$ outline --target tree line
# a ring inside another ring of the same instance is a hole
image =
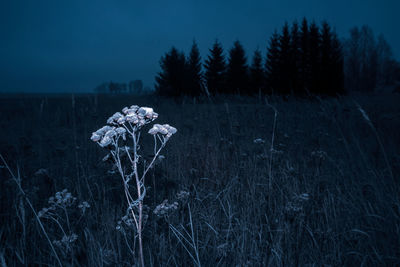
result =
[[[245,95],[268,94],[306,96],[311,94],[316,95],[328,95],[333,96],[343,94],[357,85],[354,89],[369,90],[371,86],[376,87],[377,83],[371,83],[369,79],[363,80],[366,76],[386,81],[383,83],[393,82],[393,77],[377,78],[378,73],[387,73],[391,65],[392,73],[395,62],[391,56],[390,48],[381,36],[379,40],[386,45],[386,52],[374,53],[365,48],[367,42],[362,40],[366,39],[366,29],[351,31],[351,37],[342,44],[336,33],[326,21],[318,25],[314,22],[309,23],[305,17],[299,25],[296,21],[291,24],[285,23],[280,32],[275,31],[270,38],[266,50],[266,55],[263,59],[261,50],[257,49],[254,53],[250,64],[248,64],[245,50],[239,40],[235,41],[226,58],[220,41],[216,40],[203,64],[197,44],[194,40],[188,57],[174,46],[161,58],[160,63],[161,70],[156,77],[156,94],[175,97],[185,95],[192,96],[224,94],[238,94]],[[366,54],[377,54],[366,61]],[[362,50],[364,54],[360,55],[358,50]],[[380,51],[375,45],[369,45]],[[345,76],[345,70],[350,74]],[[386,57],[386,61],[380,58]]]

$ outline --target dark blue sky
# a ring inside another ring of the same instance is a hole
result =
[[[9,91],[42,92],[79,92],[90,91],[97,85],[105,81],[127,82],[134,79],[142,79],[147,86],[154,87],[154,77],[159,70],[159,58],[174,45],[185,52],[189,51],[193,39],[197,39],[203,60],[217,37],[223,45],[225,50],[229,49],[236,39],[240,40],[250,56],[257,47],[265,54],[267,41],[274,29],[280,29],[285,21],[291,22],[295,19],[301,20],[304,16],[317,22],[325,19],[336,29],[340,37],[348,36],[348,32],[351,27],[366,24],[370,25],[376,34],[382,33],[390,44],[397,59],[400,55],[400,36],[398,28],[400,24],[400,0],[336,0],[332,1],[312,0],[256,0],[252,1],[226,0],[203,0],[193,1],[159,0],[147,1],[125,0],[121,1],[99,0],[95,1],[77,0],[60,1],[24,0],[13,0],[0,2],[0,92]]]

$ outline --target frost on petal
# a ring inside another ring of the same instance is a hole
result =
[[[168,130],[167,129],[164,125],[160,125],[159,128],[159,133],[163,134],[164,135],[168,134]]]
[[[158,128],[153,126],[148,132],[149,134],[154,135],[158,133]]]
[[[97,142],[101,139],[101,136],[96,133],[95,131],[94,133],[92,133],[91,139],[92,141]]]
[[[153,109],[148,107],[142,107],[137,111],[138,115],[139,115],[143,117],[151,118],[153,113]]]
[[[110,124],[116,124],[118,120],[118,119],[123,118],[123,115],[119,112],[114,113],[109,119],[108,117],[107,123]]]
[[[167,130],[167,134],[170,134],[170,137],[173,133],[174,135],[177,131],[177,130],[176,128],[171,126],[168,124],[164,124],[163,127]]]
[[[95,132],[96,134],[102,136],[108,131],[112,129],[114,129],[114,127],[108,126],[109,125],[105,126],[99,129]]]
[[[126,119],[123,115],[122,117],[120,117],[117,121],[118,125],[119,123],[120,125],[125,123]]]
[[[129,108],[132,110],[136,112],[139,108],[139,106],[135,105],[133,105]]]
[[[126,112],[130,109],[128,107],[124,107],[122,110],[123,113],[126,114],[128,113]]]
[[[154,120],[158,118],[158,113],[154,112],[152,114],[152,120]]]
[[[256,144],[262,144],[266,142],[262,139],[260,138],[259,138],[256,139],[252,141]]]
[[[107,137],[111,138],[117,135],[117,132],[113,129],[110,130],[105,133],[105,137]]]
[[[107,121],[108,124],[112,124],[114,120],[114,118],[112,116],[108,118]]]
[[[175,127],[170,126],[168,130],[169,133],[174,134],[178,131],[177,130]]]
[[[120,135],[123,134],[127,133],[126,132],[126,129],[122,127],[119,127],[115,129],[116,133]]]
[[[112,142],[112,138],[111,138],[108,136],[104,136],[100,142],[99,141],[99,145],[102,147],[105,147],[111,144]]]
[[[163,126],[159,124],[154,124],[153,127],[159,129]]]
[[[130,122],[135,124],[139,122],[138,116],[134,113],[128,113],[125,118],[126,118],[126,121],[129,122]]]

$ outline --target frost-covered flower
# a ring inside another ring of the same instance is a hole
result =
[[[85,213],[86,209],[90,208],[91,207],[89,203],[85,201],[84,201],[78,205],[78,208],[81,209],[82,213]]]
[[[136,113],[128,113],[125,118],[127,122],[134,123],[132,124],[137,124],[139,121],[139,119]]]
[[[105,136],[104,136],[100,142],[99,141],[99,145],[102,147],[105,147],[111,144],[113,140],[111,137]]]
[[[121,125],[125,123],[126,119],[125,116],[123,116],[117,119],[117,123]]]
[[[123,113],[126,114],[128,113],[126,112],[130,109],[128,107],[124,107],[122,110]]]
[[[255,139],[253,142],[256,144],[264,144],[265,142],[263,139],[259,138]]]
[[[179,204],[178,203],[178,202],[169,203],[167,199],[160,203],[162,204],[157,205],[153,212],[156,216],[161,217],[170,213],[178,209]]]
[[[137,114],[140,116],[148,118],[152,118],[153,110],[152,108],[146,107],[142,107],[138,109]]]
[[[107,123],[110,124],[117,124],[118,120],[123,118],[124,116],[119,112],[114,113],[111,117],[108,118]]]
[[[167,124],[162,125],[158,124],[154,124],[152,128],[150,129],[148,133],[152,135],[160,134],[165,135],[168,137],[172,136],[173,133],[174,135],[177,131],[177,129]]]
[[[93,134],[92,132],[91,140],[95,142],[97,142],[101,140],[101,136],[94,132]]]
[[[116,133],[120,135],[125,134],[126,133],[126,129],[122,127],[119,127],[115,129]]]
[[[183,200],[187,199],[190,195],[190,193],[186,191],[182,190],[176,194],[178,199],[179,200]]]
[[[131,105],[130,109],[135,111],[136,112],[139,108],[139,106],[135,105]]]
[[[176,133],[177,131],[177,129],[176,128],[171,126],[168,124],[164,124],[163,127],[167,129],[169,135],[170,133],[171,135]]]

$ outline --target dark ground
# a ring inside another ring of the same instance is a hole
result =
[[[64,235],[77,234],[77,239],[64,245],[54,242],[55,251],[64,265],[85,266],[131,266],[137,261],[130,251],[135,249],[134,232],[124,225],[119,231],[115,229],[126,208],[121,181],[117,173],[113,172],[109,163],[101,161],[107,152],[90,140],[91,133],[104,125],[108,117],[125,106],[136,104],[153,107],[160,117],[154,123],[169,123],[178,129],[162,153],[166,158],[147,176],[148,193],[144,202],[149,206],[144,235],[145,262],[149,266],[303,266],[400,266],[400,204],[399,200],[400,142],[400,94],[386,94],[321,100],[269,99],[270,107],[264,99],[230,97],[195,103],[188,99],[179,102],[151,97],[76,95],[0,95],[0,152],[18,180],[36,211],[49,206],[48,199],[65,188],[77,199],[64,209],[54,211],[54,220],[41,218],[50,241],[60,241]],[[0,161],[0,219],[1,225],[0,266],[57,265],[54,254],[33,213],[4,164]],[[173,201],[180,190],[190,191],[191,196],[175,212],[164,218],[158,218],[153,213],[154,208],[165,199]],[[77,205],[85,200],[92,206],[82,215]],[[143,137],[144,151],[151,146],[151,137]],[[274,112],[273,106],[277,110],[276,127],[273,140]],[[183,236],[173,234],[172,227],[179,231]],[[362,114],[357,104],[363,109],[370,120]],[[264,142],[254,143],[260,137]]]

